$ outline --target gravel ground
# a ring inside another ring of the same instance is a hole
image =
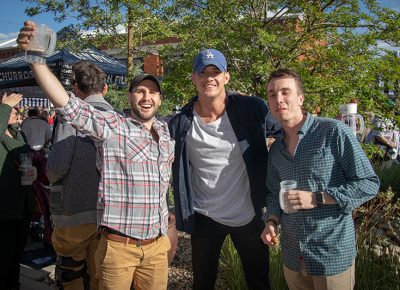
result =
[[[192,289],[192,281],[193,279],[191,261],[191,255],[190,236],[183,233],[179,233],[177,253],[171,263],[169,270],[168,290],[186,290]],[[216,283],[216,289],[224,290],[228,290],[229,288],[224,277],[224,274],[220,267]]]

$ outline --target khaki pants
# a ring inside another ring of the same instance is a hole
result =
[[[353,290],[355,282],[355,263],[353,260],[353,264],[345,271],[339,274],[330,276],[316,276],[308,275],[303,262],[301,272],[295,272],[284,266],[284,273],[285,279],[290,290]]]
[[[87,224],[71,227],[55,227],[52,236],[52,242],[55,252],[59,255],[65,257],[70,257],[76,261],[86,260],[90,279],[90,285],[92,290],[98,289],[98,282],[95,276],[96,271],[95,270],[94,256],[99,242],[96,224]],[[69,282],[62,283],[65,290],[84,290],[83,277]],[[83,265],[78,268],[69,268],[76,271],[82,269]]]
[[[156,241],[148,245],[138,247],[134,244],[117,242],[110,240],[103,234],[100,239],[99,246],[95,256],[96,266],[96,275],[99,281],[99,287],[101,290],[105,289],[110,290],[129,290],[134,280],[134,290],[163,290],[167,289],[168,275],[168,268],[167,253],[170,248],[170,242],[167,236],[162,236]]]

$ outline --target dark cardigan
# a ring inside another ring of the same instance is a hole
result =
[[[0,104],[0,186],[0,220],[11,219],[18,219],[22,218],[25,206],[32,207],[33,197],[30,187],[25,186],[21,186],[21,175],[18,166],[18,157],[20,153],[29,152],[29,147],[26,143],[23,136],[20,131],[8,125],[9,118],[12,108],[8,105],[4,104]],[[14,137],[14,139],[5,134],[7,127]]]

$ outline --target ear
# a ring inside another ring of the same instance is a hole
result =
[[[104,97],[106,95],[108,91],[108,87],[107,84],[105,84],[103,89],[102,94]]]
[[[230,73],[229,72],[225,72],[224,74],[225,78],[224,84],[226,85],[226,83],[227,85],[230,79]]]
[[[299,94],[298,98],[299,96],[299,105],[302,106],[304,101],[304,94]]]

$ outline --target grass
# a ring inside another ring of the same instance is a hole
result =
[[[382,191],[375,199],[358,209],[354,215],[357,219],[357,244],[356,273],[356,281],[355,290],[400,290],[400,259],[399,255],[387,250],[387,254],[377,255],[374,251],[376,246],[388,249],[394,240],[400,241],[399,236],[400,214],[400,200],[394,198],[398,192],[393,192],[390,187],[387,191]],[[230,238],[227,238],[224,244],[221,255],[221,265],[223,268],[229,285],[229,289],[234,290],[242,290],[247,289],[240,260]],[[270,250],[270,277],[271,289],[278,290],[288,290],[284,279],[281,253],[279,248]],[[387,236],[377,234],[380,224],[390,229],[392,242],[391,243]],[[386,177],[393,177],[393,175],[386,175]]]
[[[396,258],[391,255],[377,256],[373,253],[372,248],[366,248],[359,250],[356,262],[356,284],[354,290],[400,290],[400,264]],[[243,290],[247,289],[240,260],[230,239],[228,238],[225,243],[222,251],[221,260],[221,265],[224,269],[225,275],[227,279],[229,289],[234,290]],[[283,275],[281,254],[279,248],[270,250],[270,277],[271,289],[278,290],[288,290]]]
[[[400,277],[399,275],[400,265],[394,256],[386,255],[378,257],[373,253],[372,249],[367,249],[358,250],[358,256],[356,260],[356,281],[355,290],[400,290]]]

